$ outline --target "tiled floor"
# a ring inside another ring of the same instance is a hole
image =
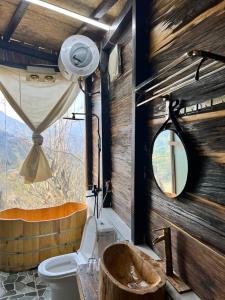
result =
[[[51,299],[50,295],[50,291],[46,284],[42,282],[38,275],[37,270],[32,270],[30,271],[14,273],[10,273],[0,272],[0,300],[12,299],[29,300],[49,300]]]

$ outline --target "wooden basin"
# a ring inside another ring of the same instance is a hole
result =
[[[100,300],[134,300],[138,299],[149,300],[160,300],[165,298],[165,277],[160,267],[159,263],[152,259],[136,248],[136,247],[129,243],[116,243],[106,248],[103,254],[103,257],[101,261],[100,274],[100,285],[99,289],[100,293]]]

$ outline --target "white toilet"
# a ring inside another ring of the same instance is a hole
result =
[[[80,248],[77,252],[58,256],[50,258],[44,261],[39,265],[38,270],[39,275],[41,279],[47,283],[51,289],[51,294],[52,300],[80,300],[80,298],[76,281],[76,275],[79,265],[88,263],[89,258],[93,257],[94,252],[96,243],[97,235],[97,223],[95,218],[96,217],[92,216],[87,219],[87,221],[85,225]]]

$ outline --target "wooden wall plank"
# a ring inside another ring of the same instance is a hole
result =
[[[197,1],[178,0],[180,1],[155,0],[153,3],[152,23],[148,26],[152,28],[149,40],[150,45],[149,56],[149,60],[151,63],[154,74],[185,53],[194,49],[199,49],[225,55],[225,49],[224,45],[221,41],[223,40],[225,26],[224,22],[225,12],[225,0],[215,1]],[[193,83],[173,93],[174,97],[183,100],[201,101],[220,96],[224,94],[225,84],[223,79],[225,76],[225,71],[223,70],[207,78]],[[166,77],[167,77],[191,63],[191,58],[175,68],[167,72]],[[185,75],[184,74],[176,77],[176,81]],[[208,62],[204,62],[205,65],[212,61]],[[196,66],[193,70],[192,71],[196,70]]]
[[[218,251],[225,254],[225,165],[225,153],[224,146],[225,144],[224,131],[225,122],[219,111],[218,118],[202,120],[196,120],[196,116],[188,117],[184,118],[182,124],[185,133],[190,159],[190,171],[189,182],[186,188],[186,192],[172,200],[168,198],[159,191],[153,179],[151,163],[151,144],[154,136],[158,130],[161,124],[154,125],[149,121],[149,139],[147,142],[148,148],[149,162],[147,170],[147,176],[148,180],[147,187],[147,193],[149,200],[149,206],[166,218],[172,221],[186,231]],[[195,120],[191,122],[191,117]],[[188,118],[188,122],[184,121]]]
[[[152,235],[152,230],[164,227],[171,227],[172,239],[173,265],[175,272],[181,276],[190,287],[204,300],[222,300],[225,296],[224,284],[225,276],[225,256],[219,254],[197,240],[195,239],[180,228],[176,226],[171,222],[162,217],[154,211],[151,212],[151,218],[149,221],[149,226],[148,239],[151,240],[159,234],[159,233]],[[163,258],[164,258],[163,242],[154,246],[154,250]]]
[[[132,131],[131,126],[132,126],[131,117],[131,108],[132,98],[131,94],[132,88],[132,80],[131,67],[132,51],[131,42],[122,47],[122,57],[123,73],[121,77],[113,82],[110,87],[111,105],[110,115],[111,117],[111,125],[112,139],[111,143],[112,163],[112,200],[113,208],[128,225],[131,226],[131,135]]]
[[[151,36],[151,57],[163,52],[165,50],[167,53],[171,51],[191,50],[190,47],[198,45],[205,46],[212,49],[223,47],[221,46],[216,39],[222,32],[223,24],[222,20],[225,12],[225,1],[200,1],[196,7],[196,1],[190,1],[187,0],[183,1],[175,1],[174,6],[170,2],[170,12],[160,16],[162,21],[157,25],[158,27],[152,29]],[[168,56],[171,60],[175,58],[175,56]],[[165,1],[161,1],[161,5],[165,5]],[[179,42],[181,47],[175,47]],[[213,30],[217,30],[217,34],[215,35]],[[216,40],[216,44],[211,43]],[[185,44],[185,40],[189,42]],[[191,39],[187,39],[190,37],[191,35]],[[159,60],[163,63],[161,59]],[[154,2],[157,3],[157,0]]]

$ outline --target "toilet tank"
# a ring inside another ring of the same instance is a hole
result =
[[[99,219],[98,221],[97,219],[97,244],[95,252],[95,257],[100,258],[101,258],[105,248],[116,241],[116,232],[113,226],[112,226],[108,223],[104,221]]]

